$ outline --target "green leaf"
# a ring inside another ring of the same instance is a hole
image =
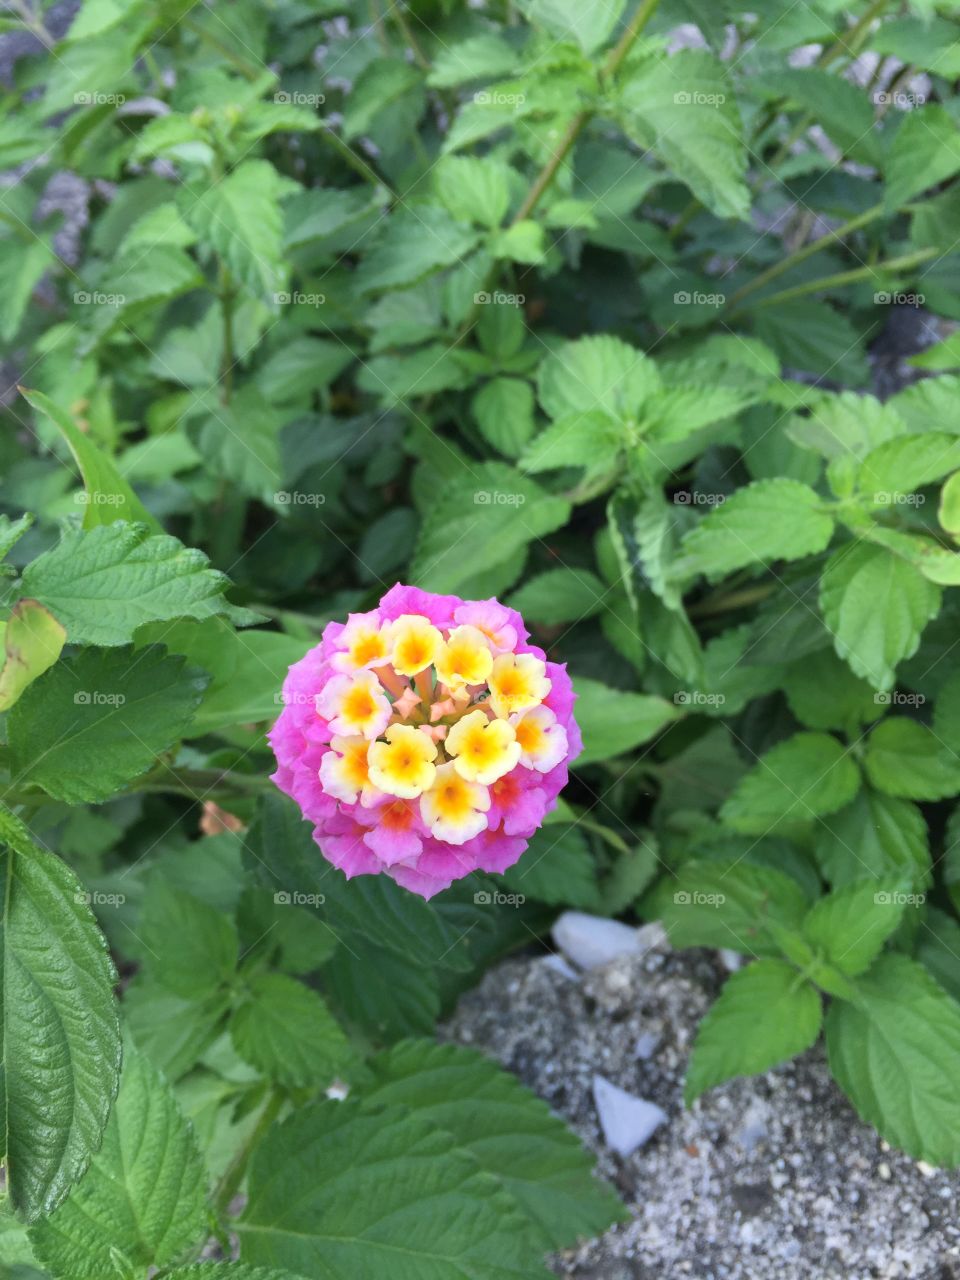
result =
[[[253,1266],[238,1262],[232,1263],[208,1263],[175,1269],[164,1273],[164,1280],[304,1280],[290,1271]]]
[[[565,567],[549,570],[531,579],[510,597],[510,605],[527,619],[547,625],[576,622],[588,618],[602,609],[607,590],[596,575],[586,570]]]
[[[570,510],[569,503],[548,493],[535,482],[504,463],[490,462],[476,465],[436,495],[424,519],[409,577],[416,584],[435,592],[456,591],[473,577],[502,563],[533,541],[551,532],[566,522]]]
[[[930,880],[931,864],[927,826],[922,812],[912,803],[863,788],[848,807],[819,822],[815,837],[816,856],[823,873],[836,889],[869,875],[880,878],[908,879],[912,884],[924,885]]]
[[[784,302],[775,307],[771,306],[756,309],[754,321],[756,335],[772,348],[783,365],[793,369],[822,375],[853,386],[860,386],[866,381],[869,372],[863,338],[846,314],[840,312],[828,303],[804,298]]]
[[[867,48],[885,55],[895,55],[900,61],[949,79],[960,77],[960,41],[957,25],[946,18],[932,17],[926,20],[917,17],[887,18],[878,25],[871,35]]]
[[[686,535],[681,544],[681,558],[676,568],[678,572],[704,573],[711,578],[718,578],[734,570],[759,561],[793,560],[822,551],[829,543],[833,529],[833,521],[820,498],[812,488],[796,480],[778,478],[753,482],[713,509],[703,521]]]
[[[529,383],[513,377],[496,377],[487,382],[474,396],[471,407],[481,433],[488,443],[500,452],[511,458],[519,457],[534,432],[534,395]]]
[[[201,551],[187,548],[170,535],[151,535],[143,525],[121,522],[84,531],[66,527],[59,544],[33,561],[23,572],[23,591],[47,607],[65,627],[70,643],[112,646],[127,644],[138,626],[148,622],[185,617],[202,618],[231,612],[232,606],[222,597],[229,580],[211,567]]]
[[[956,541],[960,540],[960,471],[949,478],[944,485],[941,491],[938,507],[938,520],[942,528]]]
[[[800,732],[766,752],[721,808],[721,819],[734,830],[749,834],[765,834],[782,825],[800,823],[841,809],[853,799],[860,787],[860,773],[849,753],[836,738],[826,733]]]
[[[615,468],[620,452],[626,442],[622,425],[602,411],[589,411],[584,413],[578,412],[557,420],[536,435],[524,451],[519,463],[523,470],[535,473],[566,467],[586,468],[585,480],[598,476],[603,476]]]
[[[833,634],[837,653],[848,662],[853,671],[878,688],[885,691],[894,685],[896,665],[916,652],[925,624],[940,611],[941,590],[910,564],[879,547],[856,542],[839,548],[828,560],[821,580],[820,605],[825,623]]]
[[[209,996],[232,979],[238,959],[238,936],[232,917],[173,886],[159,874],[154,874],[149,880],[137,932],[143,951],[144,968],[150,977],[178,996],[193,999]],[[172,947],[170,939],[176,939],[176,945]]]
[[[524,0],[520,6],[531,23],[546,30],[557,41],[574,40],[586,54],[592,54],[608,42],[623,13],[625,0],[570,0]]]
[[[53,615],[34,599],[20,599],[14,606],[10,616],[3,628],[4,660],[0,675],[0,711],[8,710],[22,694],[24,689],[57,661],[66,639],[66,631]]]
[[[595,862],[583,834],[575,824],[550,823],[535,832],[520,860],[502,875],[507,890],[541,902],[596,911],[599,907]],[[501,910],[494,898],[489,905],[496,910]]]
[[[628,135],[642,147],[652,149],[677,179],[687,185],[694,196],[720,218],[745,218],[751,201],[746,184],[747,156],[735,94],[723,64],[711,54],[701,50],[682,50],[667,58],[658,51],[631,59],[619,99],[623,126]]]
[[[182,737],[200,701],[207,680],[201,673],[186,667],[183,658],[164,656],[158,645],[135,653],[131,647],[108,650],[85,649],[59,662],[27,688],[10,713],[8,727],[12,767],[23,782],[43,787],[51,796],[71,804],[102,801],[148,769],[157,756]]]
[[[422,73],[417,67],[400,58],[376,58],[367,64],[356,79],[346,100],[343,118],[343,131],[345,139],[350,141],[373,130],[386,114],[399,113],[403,119],[405,103],[413,104],[414,122],[420,110]]]
[[[153,532],[162,533],[162,526],[146,509],[112,462],[89,436],[80,431],[66,411],[40,392],[22,389],[23,396],[34,409],[50,418],[65,440],[79,468],[84,482],[86,500],[83,525],[88,529],[122,520],[143,522]]]
[[[887,209],[896,210],[920,192],[940,184],[960,171],[960,138],[955,121],[945,107],[938,104],[929,104],[903,115],[893,139],[886,167],[887,180],[885,202]]]
[[[494,159],[462,156],[444,156],[434,169],[434,181],[438,195],[451,215],[461,223],[473,223],[492,229],[499,227],[509,209],[511,171],[508,165]]]
[[[805,727],[813,729],[847,731],[880,718],[887,700],[886,695],[877,694],[869,683],[857,677],[832,649],[825,649],[800,659],[791,665],[783,681],[783,687],[792,712]]]
[[[191,1000],[177,996],[159,983],[141,973],[124,989],[124,1022],[137,1045],[168,1080],[174,1083],[194,1067],[222,1030],[222,1020],[228,1009],[228,998],[223,992],[202,1000]]]
[[[856,976],[866,971],[880,953],[886,941],[898,927],[908,904],[915,906],[922,901],[922,896],[915,897],[909,893],[910,882],[890,878],[878,879],[871,878],[850,884],[823,897],[813,907],[803,923],[805,937],[820,951],[827,961],[848,976]]]
[[[31,1236],[38,1258],[55,1274],[93,1280],[114,1273],[119,1261],[132,1272],[167,1264],[206,1235],[206,1176],[195,1135],[181,1114],[168,1083],[141,1054],[126,1049],[119,1091],[100,1149],[81,1183],[52,1217],[32,1228]]]
[[[610,334],[583,338],[564,344],[546,358],[540,366],[537,379],[539,400],[545,411],[554,419],[599,411],[616,420],[636,415],[642,405],[661,389],[661,379],[655,363],[651,358]]]
[[[666,880],[655,892],[656,911],[675,946],[709,946],[733,949],[746,954],[780,954],[779,938],[784,930],[798,934],[809,904],[801,885],[789,875],[770,867],[741,860],[731,863],[719,860],[694,859],[683,864],[675,880]]]
[[[427,79],[428,84],[437,88],[455,88],[468,82],[502,77],[510,72],[517,62],[517,51],[506,41],[491,31],[453,42],[444,42],[432,57],[432,66]]]
[[[931,974],[945,991],[956,999],[960,997],[960,924],[955,917],[932,907],[928,907],[922,916],[921,927],[916,948],[916,958]]]
[[[960,1093],[955,1065],[960,1051],[960,1005],[944,992],[919,964],[903,955],[884,955],[869,973],[858,980],[856,1002],[833,1001],[826,1018],[826,1040],[831,1071],[864,1121],[874,1126],[885,1139],[912,1156],[946,1168],[960,1164]]]
[[[858,485],[861,492],[871,497],[873,502],[882,505],[895,505],[899,499],[956,471],[960,464],[960,437],[944,432],[929,432],[919,435],[906,435],[885,443],[869,453],[860,467]]]
[[[207,182],[182,187],[178,196],[178,204],[183,217],[203,241],[226,265],[240,283],[255,297],[269,301],[283,287],[286,271],[282,255],[283,219],[280,201],[294,187],[267,160],[247,159],[213,185]]]
[[[3,289],[5,303],[4,314],[0,322],[0,339],[9,344],[14,340],[20,330],[24,315],[28,311],[34,291],[46,272],[53,266],[56,260],[53,250],[46,239],[34,239],[26,245],[18,238],[0,239],[0,285]]]
[[[98,928],[79,879],[57,858],[33,845],[22,823],[0,808],[0,864],[3,870],[2,1031],[5,1099],[2,1137],[10,1200],[19,1214],[30,1222],[53,1211],[83,1173],[100,1142],[118,1084],[120,1061],[119,1027],[113,991],[116,976],[105,940]]]
[[[404,1106],[449,1134],[517,1199],[531,1218],[540,1250],[550,1251],[572,1244],[579,1238],[597,1235],[624,1214],[613,1190],[591,1175],[592,1160],[576,1138],[545,1104],[510,1074],[472,1049],[423,1041],[406,1041],[372,1060],[373,1085],[364,1089],[364,1100],[376,1106]]]
[[[325,1087],[350,1058],[350,1050],[346,1038],[319,995],[302,983],[283,974],[259,974],[250,980],[246,998],[233,1015],[230,1026],[233,1043],[241,1057],[271,1080],[290,1088]]]
[[[474,1158],[456,1148],[450,1136],[417,1115],[397,1107],[367,1114],[358,1103],[326,1101],[303,1108],[270,1132],[254,1154],[248,1181],[249,1201],[238,1226],[243,1254],[251,1263],[286,1267],[335,1280],[381,1280],[387,1273],[395,1280],[526,1280],[547,1275],[530,1257],[525,1223],[496,1181],[480,1171]]]
[[[955,753],[943,744],[927,726],[906,717],[894,716],[885,719],[870,733],[864,756],[864,768],[872,785],[886,794],[917,800],[937,800],[956,794],[960,789],[960,760]]]
[[[584,749],[577,762],[581,765],[620,755],[651,739],[672,721],[680,717],[681,713],[674,705],[657,696],[639,694],[609,687],[598,681],[583,677],[576,677],[573,682],[577,697],[575,716],[583,737]]]
[[[684,1098],[688,1106],[705,1091],[733,1077],[762,1073],[810,1048],[819,1036],[822,1012],[820,996],[810,984],[805,982],[792,966],[778,959],[763,959],[750,964],[729,977],[716,1001],[700,1024],[686,1076]]]
[[[410,285],[432,272],[461,261],[476,245],[478,238],[477,232],[455,219],[444,209],[428,205],[405,208],[391,216],[387,221],[373,248],[365,257],[355,276],[357,286],[363,293]]]

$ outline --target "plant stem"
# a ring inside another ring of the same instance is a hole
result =
[[[930,247],[870,266],[866,266],[835,274],[784,290],[761,299],[755,304],[758,309],[791,300],[811,293],[860,281],[883,271],[890,272],[903,271],[920,264],[941,253],[937,248]]]
[[[274,1091],[269,1098],[254,1129],[223,1175],[213,1196],[213,1207],[219,1217],[224,1217],[228,1211],[230,1203],[242,1184],[250,1158],[270,1127],[276,1119],[285,1101],[285,1094]]]
[[[513,219],[514,224],[527,219],[551,183],[585,127],[596,112],[592,106],[581,111],[570,121],[556,149],[538,175]],[[633,45],[657,8],[659,0],[642,0],[634,16],[623,32],[618,42],[610,52],[601,69],[601,78],[608,78],[615,74],[624,61]]]
[[[379,175],[367,161],[355,151],[328,126],[324,123],[319,135],[341,156],[345,163],[374,187],[387,189],[392,199],[397,200],[397,194],[387,180]]]
[[[220,402],[225,406],[230,403],[233,384],[233,369],[236,362],[234,334],[234,304],[236,295],[229,269],[222,261],[219,267],[219,293],[222,321],[222,346],[220,376]]]
[[[688,608],[689,617],[706,617],[721,613],[732,611],[768,598],[777,589],[778,583],[765,583],[718,596],[713,596]]]
[[[734,293],[729,300],[728,305],[731,309],[741,302],[743,298],[755,292],[771,281],[782,275],[831,244],[839,241],[845,236],[867,225],[883,215],[885,206],[879,204],[843,224],[834,230],[800,248],[758,275]]]

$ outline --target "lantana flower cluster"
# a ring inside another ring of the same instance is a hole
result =
[[[473,871],[502,872],[518,860],[567,781],[567,765],[582,748],[573,714],[574,694],[564,666],[547,661],[543,651],[530,643],[520,615],[493,599],[473,602],[398,585],[371,611],[328,624],[318,645],[291,667],[283,687],[284,708],[269,737],[279,764],[272,780],[298,803],[324,856],[348,876],[383,873],[427,899]]]

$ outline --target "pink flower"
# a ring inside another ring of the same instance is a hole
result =
[[[427,899],[473,871],[502,872],[518,860],[566,784],[568,765],[581,751],[581,738],[573,714],[574,694],[565,666],[547,662],[543,651],[530,644],[520,615],[495,601],[468,601],[398,585],[386,594],[376,610],[327,625],[320,643],[290,668],[283,689],[284,710],[268,736],[279,764],[272,780],[298,804],[324,857],[348,876],[384,873],[409,890]]]

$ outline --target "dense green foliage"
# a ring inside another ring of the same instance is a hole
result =
[[[297,1274],[356,1280],[492,1280],[543,1275],[542,1255],[605,1228],[621,1212],[575,1140],[525,1088],[470,1051],[431,1043],[435,1022],[494,959],[545,934],[559,906],[664,922],[674,943],[732,949],[747,957],[703,1023],[687,1080],[688,1100],[737,1073],[762,1071],[825,1038],[832,1071],[863,1117],[911,1155],[960,1165],[960,826],[960,678],[954,653],[960,610],[960,346],[949,338],[916,361],[936,373],[881,402],[869,394],[868,348],[892,312],[916,305],[957,320],[960,29],[947,4],[534,0],[469,7],[452,0],[191,3],[87,0],[62,40],[27,3],[3,27],[37,35],[0,116],[0,166],[19,174],[0,196],[1,333],[25,391],[7,397],[0,446],[4,633],[2,1083],[8,1202],[0,1219],[0,1266],[16,1277],[280,1280]],[[538,642],[573,671],[585,748],[561,807],[505,877],[472,876],[427,904],[382,877],[346,880],[322,861],[296,808],[272,790],[268,729],[284,674],[330,620],[370,606],[397,580],[476,599],[495,594],[522,610]],[[87,195],[62,228],[48,184],[67,171]],[[207,1239],[234,1235],[240,1260],[194,1266]],[[676,48],[666,37],[682,22],[699,23],[704,47]]]

